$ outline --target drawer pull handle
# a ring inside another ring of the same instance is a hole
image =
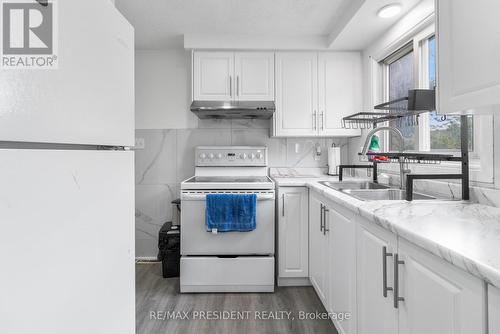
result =
[[[405,263],[404,261],[400,260],[399,261],[399,256],[396,252],[396,254],[394,254],[394,308],[396,308],[397,310],[400,301],[405,301],[404,297],[400,297],[399,294],[399,265],[401,265]]]
[[[387,252],[387,248],[385,245],[382,250],[383,270],[383,296],[386,297],[387,297],[387,292],[393,290],[393,288],[387,286],[387,257],[391,257],[394,255],[391,253]]]

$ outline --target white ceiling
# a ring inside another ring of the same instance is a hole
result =
[[[376,39],[418,4],[422,0],[367,0],[354,15],[349,22],[335,38],[330,47],[334,49],[345,50],[345,49],[356,50],[361,50],[367,47]],[[378,10],[386,5],[395,2],[402,4],[402,11],[396,17],[383,19],[377,16]]]
[[[238,35],[275,37],[278,41],[280,37],[322,36],[325,40],[324,45],[336,49],[360,50],[367,46],[421,0],[116,0],[116,6],[135,27],[136,49],[161,49],[183,46],[183,36],[193,34],[222,35]],[[376,16],[376,11],[384,5],[393,2],[403,3],[403,13],[391,19],[381,19]]]
[[[352,0],[116,0],[116,6],[134,26],[136,34],[136,48],[141,49],[160,49],[172,46],[182,46],[182,35],[187,34],[245,34],[287,36],[322,35],[328,35],[338,19]]]

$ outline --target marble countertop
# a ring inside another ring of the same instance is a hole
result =
[[[361,201],[348,195],[322,185],[317,181],[337,179],[328,176],[306,177],[288,176],[288,177],[273,175],[273,178],[278,186],[306,186],[334,202],[350,209],[370,221],[423,248],[450,263],[484,280],[488,283],[500,288],[500,208],[471,203],[464,201],[417,200],[412,202],[402,201]]]

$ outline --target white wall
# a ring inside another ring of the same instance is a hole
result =
[[[191,92],[190,85],[190,52],[180,49],[158,51],[140,50],[136,51],[136,119],[136,129],[174,129],[193,128],[197,127],[197,119],[189,110]]]

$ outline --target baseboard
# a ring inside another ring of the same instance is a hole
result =
[[[308,277],[300,277],[288,278],[278,277],[278,283],[277,281],[278,286],[310,286],[312,285]]]

